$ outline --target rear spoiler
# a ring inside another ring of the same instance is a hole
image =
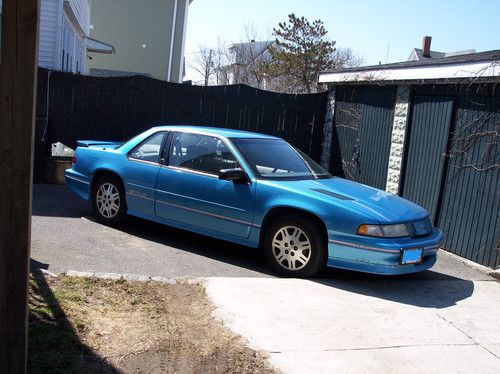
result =
[[[78,140],[77,143],[77,147],[88,147],[98,145],[104,145],[102,146],[109,145],[118,145],[122,144],[122,142],[114,141],[106,141],[86,140]]]

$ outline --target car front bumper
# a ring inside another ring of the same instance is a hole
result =
[[[328,266],[370,273],[391,275],[411,273],[428,269],[432,267],[436,261],[436,254],[443,240],[443,233],[438,229],[434,229],[429,235],[417,238],[408,238],[386,239],[366,237],[355,235],[349,235],[336,233],[329,238],[328,249]],[[402,251],[410,249],[422,249],[422,258],[420,262],[412,264],[401,264],[401,259]]]

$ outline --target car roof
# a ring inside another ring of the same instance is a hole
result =
[[[269,135],[247,131],[223,128],[203,126],[191,126],[169,125],[160,125],[153,128],[160,130],[172,131],[191,132],[207,134],[211,134],[228,138],[254,138],[275,139],[279,139],[279,138]]]

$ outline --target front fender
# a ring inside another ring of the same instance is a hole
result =
[[[373,217],[353,209],[346,204],[341,200],[336,201],[332,199],[327,200],[317,196],[312,196],[306,192],[302,193],[294,191],[279,189],[274,185],[271,185],[258,181],[256,191],[256,209],[254,217],[255,224],[261,226],[265,219],[266,215],[276,208],[291,208],[300,210],[318,217],[323,222],[327,229],[329,235],[339,232],[355,234],[360,223],[378,223]]]

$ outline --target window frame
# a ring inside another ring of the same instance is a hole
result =
[[[126,157],[128,161],[138,162],[156,166],[161,166],[164,161],[164,153],[166,148],[167,142],[170,139],[171,131],[161,130],[150,135],[146,138],[134,146],[127,152]],[[161,133],[163,133],[163,137],[162,142],[160,147],[159,158],[159,162],[148,161],[132,157],[131,154],[134,150],[146,143],[147,141]]]
[[[198,135],[198,136],[215,138],[223,142],[235,160],[239,168],[240,168],[246,173],[245,169],[241,165],[241,163],[229,145],[227,140],[215,134],[207,133],[203,133],[184,131],[172,131],[169,139],[169,143],[167,147],[165,147],[165,152],[162,166],[173,170],[206,176],[214,178],[219,179],[219,174],[214,174],[209,172],[188,168],[186,167],[169,165],[170,158],[170,154],[172,149],[174,137],[179,134]]]

